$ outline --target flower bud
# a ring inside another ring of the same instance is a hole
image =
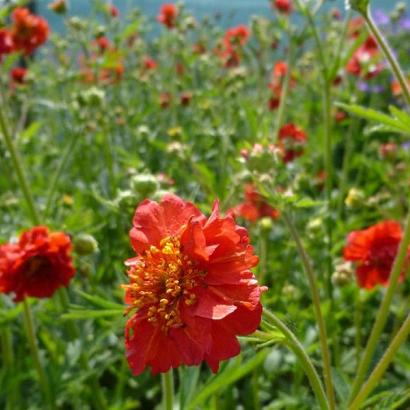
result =
[[[354,208],[359,206],[362,205],[365,198],[364,192],[356,188],[351,188],[348,193],[347,197],[345,199],[345,205],[350,208]]]
[[[351,9],[356,11],[363,15],[366,15],[369,5],[369,0],[345,0],[346,9]]]
[[[132,178],[130,183],[132,191],[139,194],[142,197],[147,197],[154,193],[159,187],[158,179],[153,175],[149,174],[137,174]]]
[[[268,232],[272,229],[273,225],[272,218],[268,217],[262,217],[258,222],[259,227],[260,227],[263,232]]]
[[[351,262],[345,262],[337,265],[335,271],[332,275],[331,279],[333,284],[338,287],[342,287],[352,282],[354,270]]]
[[[84,233],[82,233],[75,237],[73,242],[74,246],[74,251],[79,255],[84,256],[92,254],[97,252],[98,250],[98,244],[96,240],[92,235]]]
[[[58,14],[64,14],[67,12],[68,8],[68,1],[64,0],[56,0],[54,1],[48,5],[48,8]]]

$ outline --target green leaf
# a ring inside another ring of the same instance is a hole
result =
[[[60,317],[64,320],[82,320],[102,318],[118,317],[123,315],[123,309],[119,310],[120,309],[108,309],[100,310],[78,309],[74,309],[63,315]]]
[[[91,295],[86,293],[82,291],[78,291],[76,292],[86,300],[95,306],[103,308],[107,310],[124,310],[124,306],[121,304],[110,301],[104,298],[97,295]]]
[[[389,108],[390,113],[399,121],[404,125],[410,130],[410,115],[406,112],[402,110],[399,110],[397,107],[390,105]]]
[[[267,350],[262,350],[251,359],[244,363],[242,361],[240,357],[231,361],[217,376],[212,378],[196,395],[194,399],[186,406],[187,410],[194,409],[201,403],[203,402],[220,390],[226,388],[248,374],[254,369],[262,364],[267,354]]]
[[[37,135],[42,125],[42,122],[38,121],[34,121],[36,122],[31,123],[25,130],[21,132],[21,139],[24,140],[29,140],[36,135]]]
[[[372,109],[353,104],[354,105],[349,105],[341,103],[337,103],[336,105],[348,112],[359,117],[372,121],[377,122],[382,125],[389,127],[392,131],[400,133],[410,134],[410,128],[405,124],[401,121],[396,118],[392,117],[388,115]]]

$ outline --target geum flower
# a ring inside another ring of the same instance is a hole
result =
[[[221,217],[216,201],[211,216],[207,219],[193,204],[167,193],[159,204],[150,200],[143,201],[136,210],[130,235],[131,243],[138,256],[127,261],[130,283],[123,286],[126,290],[125,300],[132,315],[126,324],[125,341],[127,360],[134,374],[138,375],[150,366],[153,374],[186,365],[191,366],[206,362],[215,373],[221,361],[240,354],[240,346],[236,336],[249,334],[255,331],[260,324],[262,308],[259,297],[265,288],[259,286],[250,268],[256,266],[258,261],[249,242],[246,229],[237,225],[232,216]]]
[[[279,131],[279,147],[282,151],[283,155],[283,161],[286,163],[293,161],[295,158],[299,157],[303,154],[304,150],[307,140],[307,136],[305,132],[293,123],[289,123],[282,126]]]
[[[241,203],[233,208],[231,211],[235,216],[243,218],[251,222],[255,222],[260,219],[266,217],[276,219],[280,216],[280,212],[276,209],[270,206],[266,201],[264,197],[259,193],[254,185],[250,184],[246,184],[244,190],[244,202]]]
[[[361,288],[372,289],[378,284],[385,285],[388,283],[393,263],[395,259],[402,236],[402,229],[398,222],[389,220],[381,222],[366,229],[352,232],[348,235],[347,244],[344,249],[344,260],[356,262],[356,275],[358,284]],[[403,278],[409,262],[409,255],[407,255],[401,278]]]
[[[0,293],[14,293],[16,301],[20,301],[28,296],[40,298],[51,297],[58,288],[67,286],[75,273],[71,257],[72,244],[69,236],[61,232],[50,232],[46,226],[36,226],[22,234],[18,242],[0,245]]]
[[[157,17],[157,21],[159,22],[169,29],[173,29],[176,25],[177,19],[179,13],[178,9],[175,4],[163,4],[160,9],[160,13]]]
[[[11,54],[14,50],[14,45],[12,35],[10,31],[8,29],[4,28],[0,28],[0,63],[2,59],[2,55]]]
[[[383,69],[383,65],[380,60],[381,56],[376,40],[370,35],[364,42],[354,53],[346,66],[346,71],[351,74],[355,76],[360,76],[368,80],[373,78],[377,76]]]
[[[13,25],[11,31],[15,51],[21,51],[25,54],[28,55],[34,52],[36,48],[37,48],[46,42],[49,34],[49,29],[47,21],[43,18],[30,13],[29,9],[20,7],[17,7],[12,14]]]

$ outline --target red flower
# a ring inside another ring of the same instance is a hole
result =
[[[350,261],[354,261],[357,263],[356,272],[357,280],[360,287],[368,289],[373,289],[377,284],[387,285],[391,270],[402,236],[402,230],[400,224],[395,221],[383,221],[366,229],[352,232],[348,235],[346,247],[344,249],[344,259]],[[408,260],[408,256],[403,270],[402,279],[407,268]]]
[[[244,25],[238,25],[240,26],[229,28],[226,32],[224,38],[224,43],[226,47],[235,46],[243,46],[248,42],[250,35],[249,29]]]
[[[252,184],[246,184],[245,187],[245,198],[244,202],[240,204],[231,210],[235,216],[241,217],[251,222],[255,222],[260,219],[264,217],[269,217],[273,219],[277,219],[280,215],[279,211],[271,207],[265,200]]]
[[[150,57],[145,57],[142,63],[144,71],[152,71],[156,69],[158,65],[158,64],[154,59]]]
[[[0,63],[1,61],[2,55],[8,54],[14,51],[14,45],[12,35],[10,31],[5,28],[1,28],[0,31]]]
[[[48,5],[48,8],[58,14],[63,14],[67,12],[68,6],[66,0],[56,0],[54,1]]]
[[[102,53],[111,48],[111,44],[109,39],[108,38],[104,36],[101,36],[97,38],[95,42],[98,47],[100,52]]]
[[[14,84],[23,84],[25,80],[25,78],[27,74],[27,69],[26,69],[22,67],[14,67],[10,72],[10,76]]]
[[[365,21],[363,17],[359,16],[354,18],[350,20],[348,28],[348,37],[354,39],[355,39],[360,36],[360,35],[362,31],[365,26]]]
[[[165,4],[161,6],[160,13],[157,17],[157,21],[158,21],[169,29],[173,29],[176,25],[176,20],[179,13],[178,9],[177,8],[174,4]]]
[[[273,2],[273,6],[280,12],[285,14],[289,14],[291,13],[293,8],[292,1],[290,0],[274,0]]]
[[[61,232],[50,232],[46,226],[37,226],[23,233],[17,244],[5,244],[0,246],[0,292],[7,293],[15,293],[15,301],[20,301],[28,296],[40,298],[51,297],[58,288],[68,285],[75,272],[71,258],[71,240],[67,235]]]
[[[133,314],[126,324],[125,341],[127,359],[134,375],[139,375],[147,367],[151,367],[152,373],[164,372],[182,365],[198,365],[204,361],[216,372],[220,362],[240,354],[240,346],[236,337],[254,332],[260,324],[262,308],[259,297],[265,288],[259,286],[250,269],[257,265],[258,261],[249,242],[246,229],[236,225],[232,216],[220,217],[217,201],[208,220],[192,203],[184,201],[176,196],[168,194],[158,203],[148,200],[143,201],[136,210],[130,235],[131,243],[138,256],[127,261],[130,284],[123,286],[126,290],[125,300]]]
[[[356,50],[346,66],[346,71],[351,74],[357,76],[362,76],[367,79],[373,78],[379,74],[382,70],[383,66],[380,62],[380,54],[376,40],[373,37],[369,36],[361,46]]]
[[[303,154],[303,150],[307,140],[307,134],[293,123],[289,123],[282,126],[279,132],[279,139],[280,143],[279,146],[283,152],[283,159],[285,163],[292,161]]]
[[[118,8],[111,4],[108,4],[107,7],[107,9],[110,15],[114,18],[119,17],[119,13],[120,15]]]
[[[18,51],[22,51],[27,55],[31,54],[34,50],[47,41],[49,30],[47,21],[41,17],[31,14],[28,8],[17,7],[12,14],[12,19],[14,24],[11,31],[15,49]]]

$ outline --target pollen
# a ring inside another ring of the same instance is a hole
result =
[[[128,273],[132,283],[123,286],[126,290],[131,304],[126,313],[134,310],[143,311],[151,324],[158,326],[165,332],[174,327],[180,327],[184,325],[180,311],[182,306],[193,306],[197,301],[192,289],[198,285],[198,281],[203,274],[193,261],[181,251],[181,245],[177,239],[168,237],[162,240],[158,247],[152,246],[141,255]]]

